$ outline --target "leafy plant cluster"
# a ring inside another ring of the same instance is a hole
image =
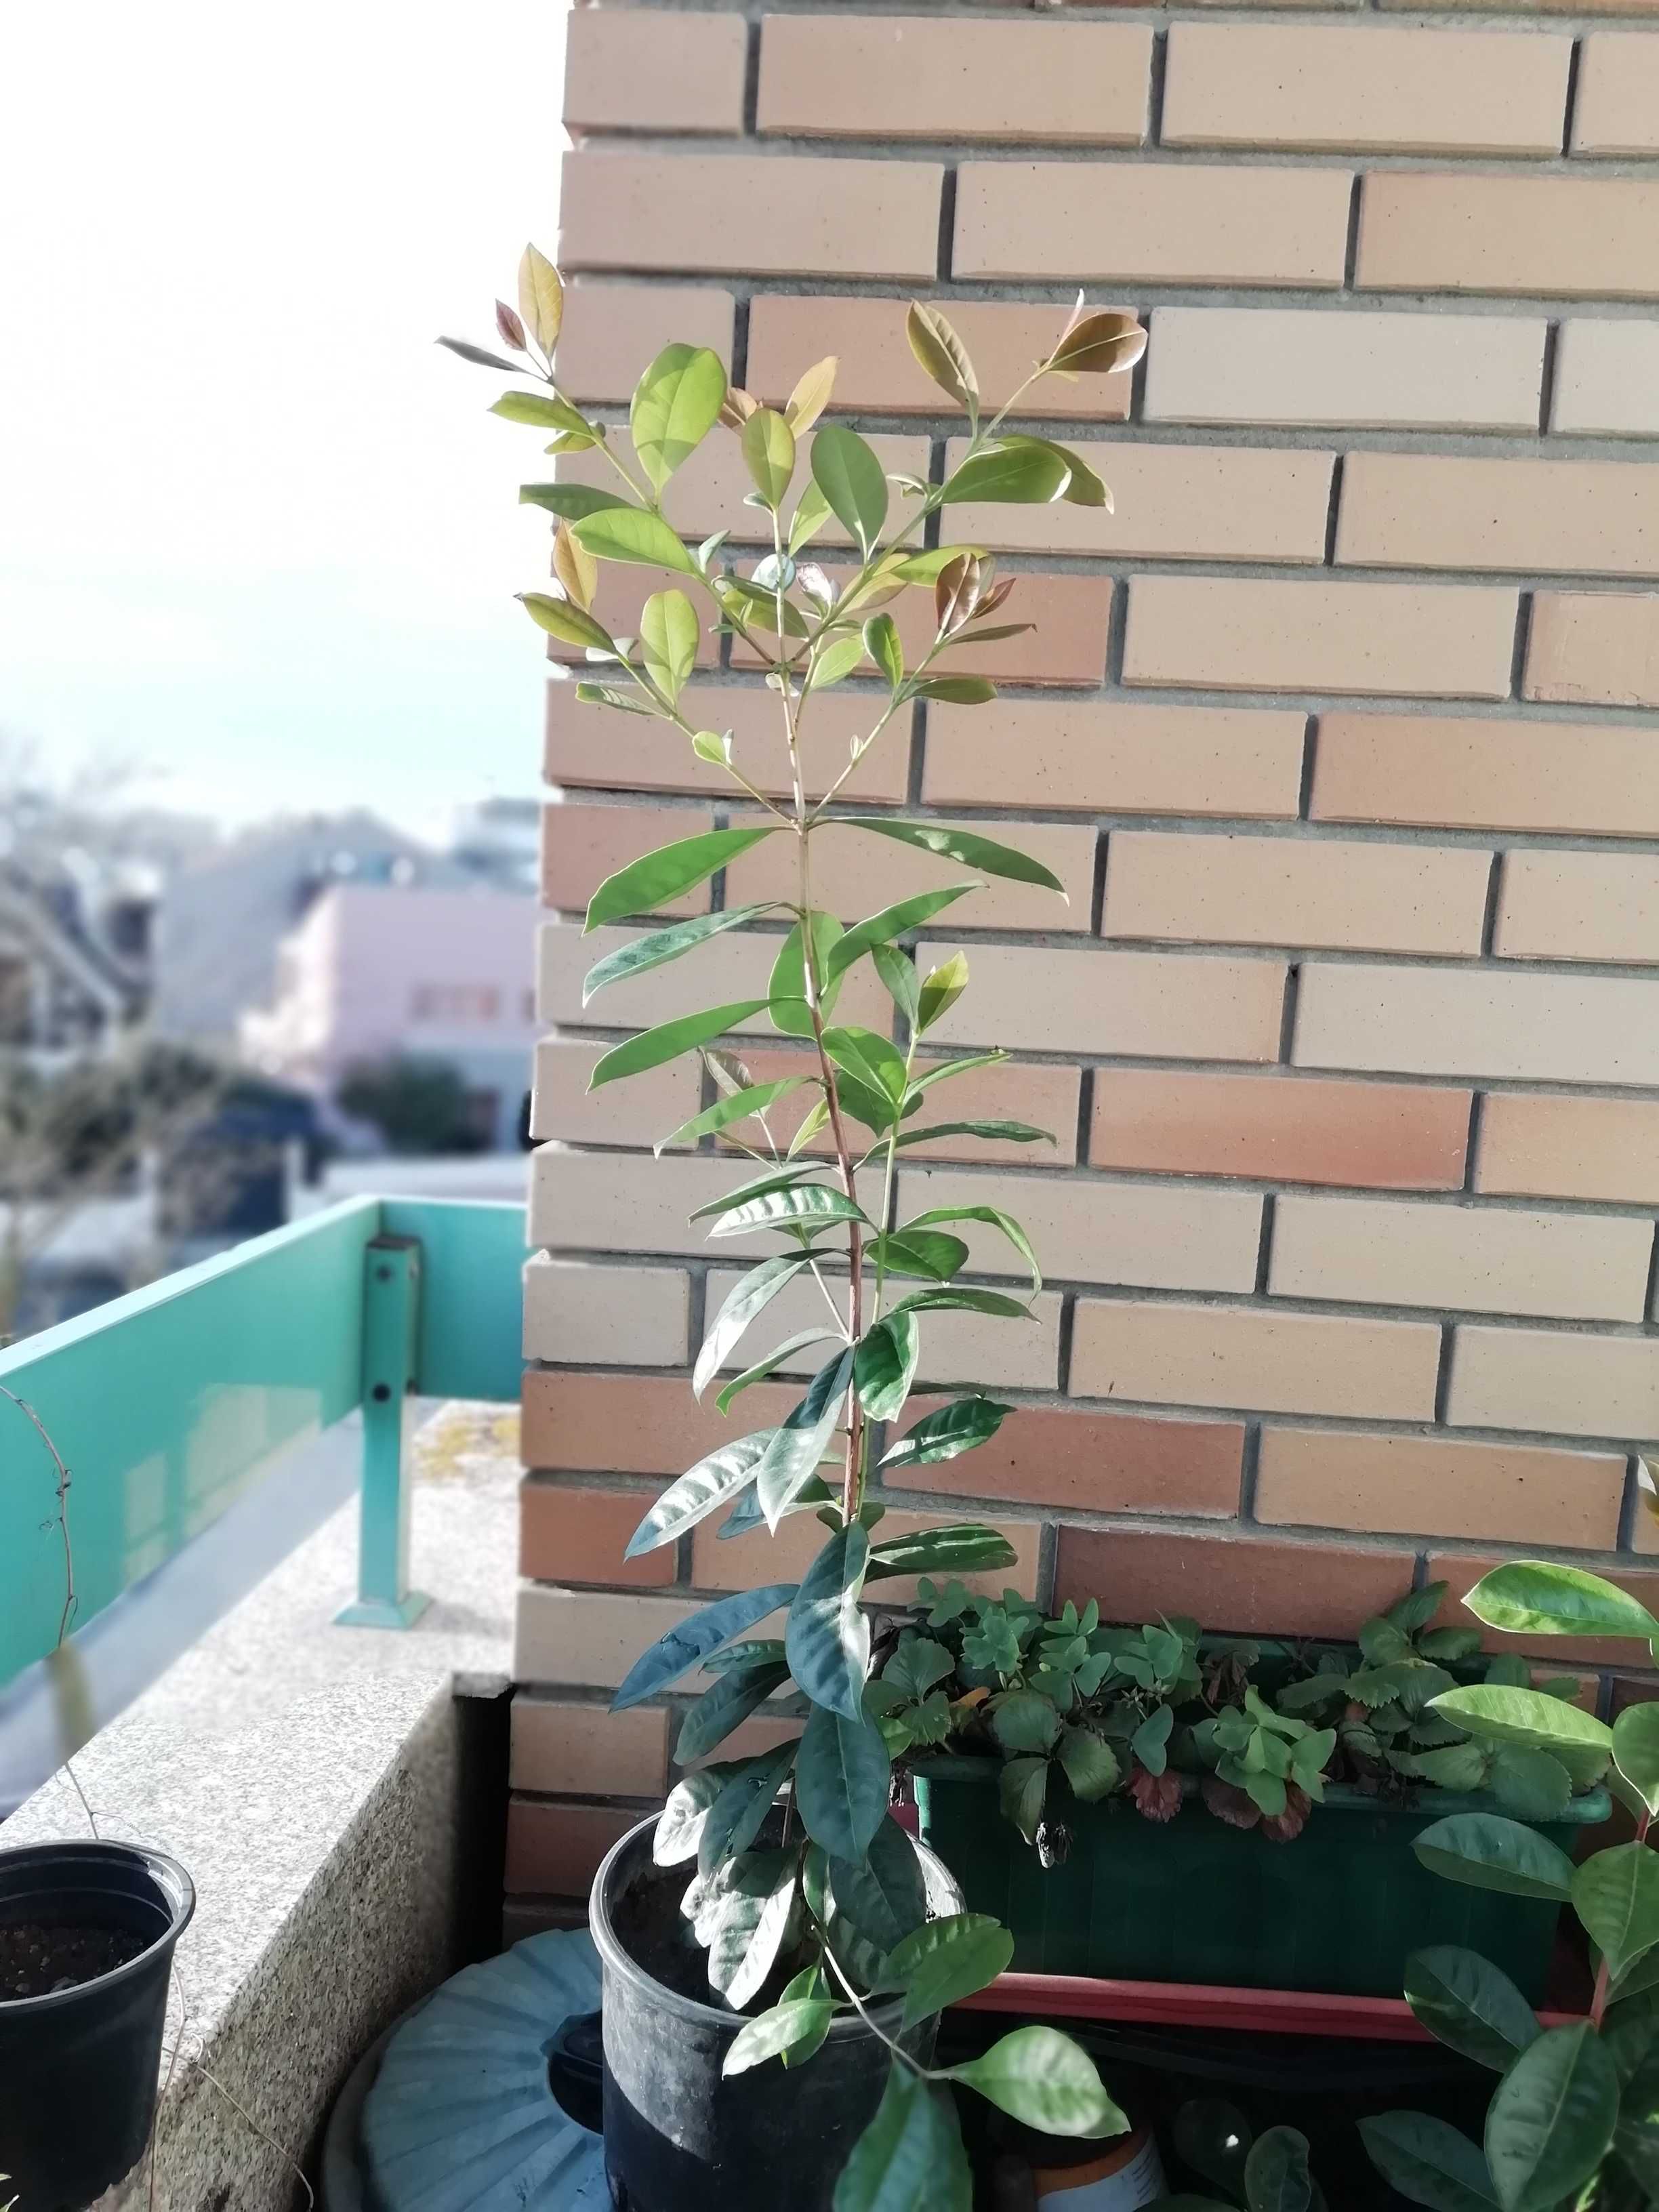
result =
[[[1230,2212],[1230,2208],[1241,2207],[1243,2212],[1327,2212],[1327,2198],[1309,2171],[1309,2143],[1298,2130],[1278,2125],[1255,2137],[1244,2114],[1224,2100],[1202,2098],[1189,2100],[1178,2110],[1172,2127],[1173,2148],[1184,2165],[1224,2194],[1220,2198],[1185,2193],[1157,2198],[1148,2212]]]
[[[1023,386],[988,420],[969,355],[937,309],[914,304],[906,327],[916,360],[968,419],[967,450],[942,483],[886,476],[873,449],[849,427],[818,422],[834,392],[835,361],[810,368],[781,409],[731,387],[714,352],[673,343],[647,367],[633,395],[626,439],[561,389],[556,360],[565,296],[556,270],[532,248],[521,267],[519,309],[498,306],[497,331],[514,357],[447,339],[463,357],[538,380],[495,401],[495,413],[551,436],[547,450],[609,471],[607,480],[528,483],[521,497],[555,515],[554,590],[522,595],[532,619],[591,665],[576,696],[596,708],[642,717],[731,778],[738,806],[723,827],[665,846],[611,876],[589,903],[589,931],[668,907],[769,837],[793,847],[792,893],[632,934],[588,971],[583,1002],[741,927],[772,931],[776,952],[764,993],[680,1014],[613,1046],[594,1066],[593,1089],[701,1052],[714,1096],[665,1143],[721,1136],[759,1170],[701,1214],[715,1240],[775,1237],[782,1249],[749,1269],[712,1320],[692,1380],[701,1398],[775,1299],[795,1284],[820,1297],[823,1316],[754,1359],[718,1392],[721,1408],[813,1346],[817,1367],[786,1419],[723,1444],[669,1486],[629,1543],[629,1556],[668,1544],[722,1510],[722,1535],[815,1511],[826,1539],[805,1577],[725,1598],[692,1616],[642,1656],[617,1694],[618,1709],[659,1694],[702,1665],[714,1678],[684,1719],[676,1757],[704,1757],[766,1699],[793,1686],[807,1708],[800,1735],[758,1757],[718,1761],[678,1785],[658,1823],[657,1861],[691,1871],[681,1910],[717,1996],[737,2012],[764,2005],[732,2045],[728,2068],[805,2063],[848,2006],[893,2050],[886,2097],[837,2185],[836,2212],[962,2211],[972,2195],[947,2079],[1050,2133],[1116,2134],[1125,2126],[1085,2053],[1051,2029],[1024,2028],[947,2076],[924,2068],[901,2036],[1006,1966],[1012,1939],[981,1915],[928,1920],[915,1848],[889,1816],[890,1750],[868,1693],[872,1637],[862,1601],[886,1577],[969,1572],[1012,1562],[1003,1538],[974,1524],[883,1540],[872,1472],[941,1462],[987,1440],[1008,1410],[976,1392],[956,1399],[880,1450],[875,1437],[905,1409],[930,1313],[967,1310],[1030,1324],[1030,1300],[965,1284],[970,1224],[1004,1237],[1040,1288],[1037,1259],[1019,1222],[994,1206],[954,1205],[899,1218],[895,1167],[904,1149],[961,1130],[1017,1144],[1052,1140],[1025,1123],[930,1121],[937,1086],[1006,1055],[936,1058],[926,1041],[969,982],[961,954],[921,973],[908,947],[915,931],[994,875],[1064,892],[1048,869],[1008,846],[945,821],[842,812],[833,804],[868,749],[918,700],[975,705],[996,696],[983,677],[951,672],[951,656],[1030,626],[996,620],[1013,587],[978,545],[938,539],[937,523],[963,502],[1110,503],[1104,483],[1078,453],[1005,425],[1021,395],[1041,379],[1127,370],[1146,341],[1131,316],[1077,310]],[[923,850],[975,872],[847,925],[814,896],[814,841],[857,836]],[[759,551],[734,557],[722,532],[690,549],[661,510],[673,474],[720,428],[739,441]],[[700,727],[690,676],[706,631],[740,647],[777,702],[779,748],[769,767],[735,759],[732,734]],[[808,795],[801,745],[818,693],[858,680],[869,720],[822,793]],[[808,1047],[799,1074],[760,1083],[718,1041],[757,1020]],[[615,635],[595,611],[600,562],[666,574],[629,635]],[[874,975],[894,1009],[884,1031],[836,1018],[842,989],[861,969]],[[809,556],[832,522],[854,550],[838,572]],[[768,1119],[787,1095],[805,1115],[786,1144]],[[889,2036],[866,2000],[899,1998],[900,2036]],[[753,1633],[773,1613],[786,1616],[781,1638]]]
[[[1286,1662],[1247,1640],[1203,1638],[1197,1623],[1182,1617],[1136,1626],[1103,1625],[1095,1601],[1051,1617],[1014,1589],[991,1599],[952,1581],[943,1589],[927,1580],[911,1620],[886,1639],[886,1655],[867,1696],[893,1757],[911,1759],[943,1749],[998,1757],[1002,1811],[1049,1864],[1069,1850],[1066,1806],[1124,1794],[1148,1820],[1169,1821],[1194,1790],[1216,1816],[1283,1843],[1297,1837],[1330,1779],[1402,1796],[1418,1785],[1461,1793],[1490,1790],[1502,1808],[1522,1819],[1547,1821],[1601,1777],[1588,1760],[1482,1735],[1437,1705],[1480,1654],[1480,1631],[1431,1626],[1448,1588],[1441,1582],[1407,1593],[1359,1629],[1357,1647],[1312,1647]],[[1533,1692],[1526,1663],[1504,1655],[1487,1663],[1486,1681],[1569,1703],[1577,1689],[1572,1677],[1552,1679]]]
[[[1441,2212],[1636,2212],[1659,2204],[1659,1863],[1648,1837],[1659,1802],[1659,1704],[1632,1704],[1610,1724],[1559,1697],[1507,1677],[1440,1692],[1429,1705],[1493,1755],[1547,1755],[1577,1784],[1604,1779],[1636,1821],[1636,1837],[1574,1863],[1533,1828],[1498,1814],[1457,1813],[1422,1831],[1413,1847],[1425,1866],[1468,1886],[1570,1905],[1589,1940],[1596,1975],[1588,2017],[1546,2028],[1511,1980],[1472,1949],[1443,1945],[1416,1952],[1408,1961],[1405,1996],[1417,2019],[1440,2040],[1498,2075],[1480,2146],[1445,2123],[1419,2112],[1393,2112],[1360,2124],[1371,2160],[1402,2196]],[[1507,1633],[1632,1638],[1659,1658],[1659,1620],[1617,1586],[1578,1568],[1520,1561],[1488,1573],[1464,1601],[1479,1620]]]

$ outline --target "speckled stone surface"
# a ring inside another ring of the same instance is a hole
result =
[[[325,1525],[79,1756],[76,1771],[105,1835],[150,1841],[181,1859],[198,1887],[198,1912],[179,1948],[167,2041],[179,2054],[164,2091],[155,2142],[157,2212],[285,2212],[299,2198],[292,2169],[260,2132],[307,2163],[329,2102],[362,2050],[399,2013],[454,1969],[460,1735],[456,1694],[498,1695],[507,1685],[515,1559],[516,1435],[511,1418],[492,1409],[447,1407],[416,1440],[413,1577],[435,1601],[414,1629],[402,1633],[335,1628],[332,1616],[354,1592],[356,1505]],[[60,1774],[4,1824],[5,1846],[86,1832],[79,1800]],[[143,2169],[101,2199],[100,2212],[149,2205]]]

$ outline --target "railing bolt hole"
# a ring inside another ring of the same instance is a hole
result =
[[[390,1387],[382,1382],[373,1386],[372,1396],[376,1403],[383,1403],[388,1401],[391,1395]]]

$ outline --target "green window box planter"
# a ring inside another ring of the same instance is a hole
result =
[[[999,1812],[996,1760],[945,1755],[919,1762],[912,1773],[921,1837],[957,1878],[969,1910],[999,1917],[1015,1935],[1014,1970],[1103,1978],[1398,1996],[1407,1954],[1430,1943],[1468,1945],[1502,1968],[1534,2003],[1542,1999],[1560,1908],[1447,1881],[1422,1867],[1409,1846],[1421,1830],[1453,1813],[1499,1810],[1490,1796],[1424,1791],[1413,1804],[1388,1804],[1349,1785],[1330,1784],[1298,1838],[1282,1844],[1229,1826],[1206,1809],[1192,1784],[1180,1812],[1165,1826],[1146,1820],[1121,1796],[1094,1804],[1066,1803],[1056,1776],[1049,1810],[1072,1831],[1070,1856],[1048,1869]],[[1607,1819],[1609,1796],[1598,1788],[1573,1801],[1560,1821],[1536,1825],[1540,1833],[1571,1854],[1580,1830]]]

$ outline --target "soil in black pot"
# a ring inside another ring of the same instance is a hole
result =
[[[126,1929],[22,1922],[0,1927],[0,2002],[38,1997],[92,1982],[128,1963],[148,1947],[148,1938]]]

